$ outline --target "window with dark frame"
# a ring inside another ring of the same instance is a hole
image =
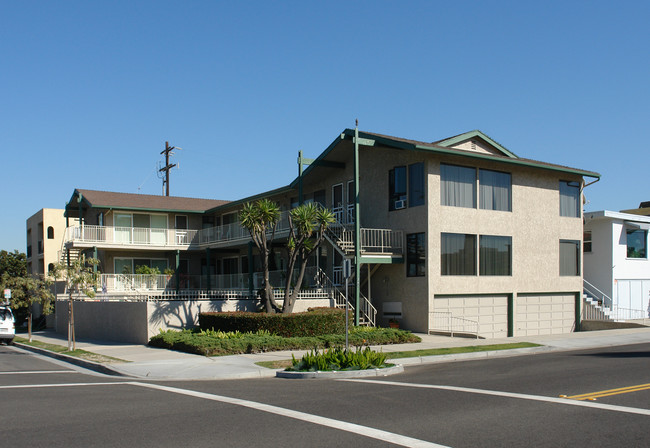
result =
[[[505,211],[512,211],[511,199],[512,193],[512,189],[511,174],[509,173],[483,169],[479,169],[479,208],[488,210]]]
[[[476,275],[476,235],[466,234],[441,233],[441,275]]]
[[[424,162],[414,163],[408,166],[408,184],[409,188],[408,193],[408,206],[412,207],[424,205],[425,201]]]
[[[476,168],[445,164],[440,164],[440,179],[441,185],[440,189],[441,195],[440,200],[442,206],[451,206],[469,208],[476,208]]]
[[[404,207],[407,197],[406,170],[406,166],[399,166],[389,170],[389,210],[392,211],[403,207],[399,207],[400,201],[404,201]]]
[[[627,229],[626,231],[627,243],[626,241],[627,251],[627,258],[643,259],[647,258],[647,231],[640,229]]]
[[[579,202],[580,194],[580,185],[578,182],[570,181],[559,181],[560,201],[560,216],[567,217],[580,217],[580,200]]]
[[[407,255],[406,259],[407,273],[407,277],[426,276],[426,246],[425,233],[415,233],[413,234],[407,234],[406,238],[407,244]]]
[[[575,240],[560,240],[559,247],[560,245],[560,276],[580,276],[580,242]]]
[[[586,229],[583,233],[583,253],[591,253],[592,251],[592,231]]]
[[[508,236],[500,236],[480,235],[479,240],[479,274],[486,276],[508,276],[512,275],[512,238]]]

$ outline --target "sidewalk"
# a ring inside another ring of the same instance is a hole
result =
[[[127,361],[98,364],[60,355],[57,358],[100,372],[136,378],[169,380],[233,379],[275,377],[275,370],[257,366],[255,362],[291,359],[292,352],[298,359],[305,351],[287,351],[212,357],[207,357],[145,346],[100,341],[78,340],[75,348]],[[597,348],[650,342],[650,328],[632,328],[626,329],[610,330],[553,335],[489,339],[452,338],[443,336],[416,334],[422,339],[422,343],[388,345],[373,347],[386,353],[400,351],[524,342],[539,343],[542,347],[410,358],[396,359],[397,363],[407,366],[419,364],[503,356],[511,356],[552,351]],[[53,344],[67,346],[67,337],[49,330],[33,333],[33,340]],[[17,347],[33,350],[34,349],[16,342]],[[21,333],[19,337],[27,337]]]

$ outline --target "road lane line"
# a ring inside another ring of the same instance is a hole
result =
[[[580,400],[584,400],[592,398],[597,398],[639,391],[646,390],[650,389],[650,383],[646,383],[648,384],[644,384],[613,389],[594,392],[563,397],[563,398],[567,399]]]
[[[0,389],[17,389],[40,388],[47,388],[68,387],[91,386],[121,385],[132,385],[132,382],[99,382],[97,383],[78,383],[42,384],[38,384],[12,385],[0,386]]]
[[[79,372],[72,370],[53,370],[51,371],[14,371],[0,372],[0,375],[4,375],[35,374],[45,374],[68,373],[79,373]]]
[[[252,401],[228,397],[183,389],[147,383],[132,382],[128,384],[194,397],[240,406],[302,421],[332,428],[387,442],[406,447],[421,448],[441,448],[445,446],[426,441],[348,422],[315,415],[280,407]]]
[[[505,392],[461,387],[440,385],[415,384],[387,381],[364,379],[342,379],[338,381],[368,383],[382,385],[388,385],[404,387],[445,390],[504,397],[546,402],[572,406],[576,406],[642,415],[650,415],[650,410],[646,409],[628,407],[591,402],[572,400],[568,400],[565,398],[560,398],[508,392]]]

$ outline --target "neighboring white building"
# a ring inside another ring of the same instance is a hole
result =
[[[614,312],[612,317],[616,319],[635,319],[648,316],[650,301],[650,260],[648,256],[648,235],[650,228],[650,216],[610,211],[584,212],[584,236],[583,249],[585,290],[595,297],[602,292],[606,296],[603,303]]]

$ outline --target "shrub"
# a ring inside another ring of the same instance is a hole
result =
[[[286,337],[296,337],[315,336],[329,334],[345,334],[345,310],[330,308],[315,308],[303,313],[283,314],[257,313],[247,312],[227,312],[223,313],[209,312],[199,314],[199,325],[202,330],[253,332],[264,330],[276,335]]]
[[[352,370],[364,370],[376,368],[383,368],[393,365],[385,364],[386,354],[380,352],[376,352],[367,347],[363,350],[359,349],[355,351],[347,351],[339,347],[321,352],[317,350],[313,350],[306,354],[298,361],[292,354],[292,366],[284,370],[290,371],[329,371]]]

